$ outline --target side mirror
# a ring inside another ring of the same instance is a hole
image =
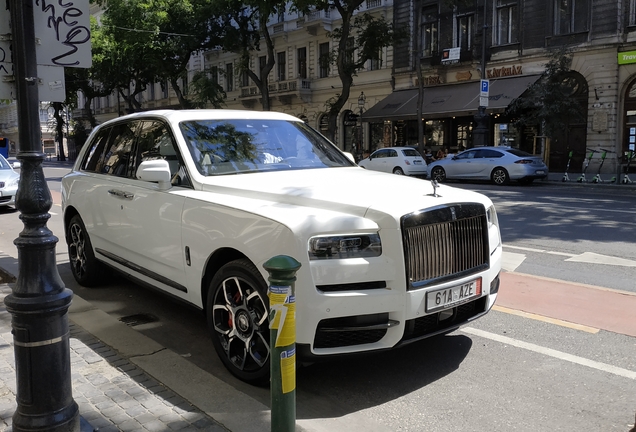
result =
[[[160,190],[164,190],[171,189],[171,173],[169,164],[166,160],[160,159],[155,160],[143,161],[137,170],[136,175],[137,179],[150,182],[157,182]]]
[[[351,162],[356,163],[354,156],[349,152],[343,152],[345,155]]]
[[[20,169],[21,167],[21,163],[16,161],[17,162],[14,162],[10,164],[13,169]]]

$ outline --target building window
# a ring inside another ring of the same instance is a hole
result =
[[[345,64],[349,66],[350,66],[354,64],[354,57],[355,45],[354,38],[352,37],[347,38],[346,47]]]
[[[213,84],[218,85],[219,80],[219,76],[218,67],[216,66],[211,66],[209,70],[209,78],[212,82]]]
[[[636,0],[630,0],[629,7],[629,25],[632,26],[636,25]]]
[[[381,48],[378,52],[378,57],[375,59],[370,59],[370,70],[379,70],[381,66],[382,60],[382,50]]]
[[[518,34],[517,0],[497,0],[496,7],[496,24],[497,28],[496,39],[496,45],[502,45],[509,44],[518,42],[517,32]]]
[[[241,74],[241,82],[242,87],[248,87],[250,84],[250,79],[248,74],[247,71],[243,71]]]
[[[307,79],[307,51],[305,47],[297,49],[298,77],[303,79]]]
[[[474,16],[472,13],[467,15],[463,15],[457,16],[456,23],[457,21],[456,47],[460,47],[464,51],[469,51],[472,47],[473,22]]]
[[[169,97],[169,83],[167,80],[163,83],[162,87],[163,93],[163,97],[164,99],[168,99]]]
[[[285,68],[285,61],[286,53],[284,52],[281,52],[277,53],[277,73],[278,81],[283,81],[286,79]]]
[[[319,44],[319,77],[322,78],[328,77],[329,73],[330,56],[329,47],[329,42]]]
[[[226,91],[229,92],[233,91],[233,83],[234,79],[233,70],[233,64],[231,63],[227,63],[226,66],[226,71],[225,75],[226,81]]]
[[[424,7],[422,10],[421,33],[421,53],[422,57],[431,57],[438,49],[438,5]]]
[[[560,35],[588,31],[588,0],[555,0],[555,34]]]

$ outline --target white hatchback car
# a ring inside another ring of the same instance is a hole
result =
[[[84,287],[102,283],[104,264],[200,308],[207,317],[214,347],[227,368],[236,376],[250,383],[267,383],[271,348],[268,324],[268,274],[262,265],[274,256],[287,255],[301,263],[295,287],[297,353],[304,358],[324,358],[334,355],[387,349],[452,330],[489,312],[497,297],[502,250],[496,213],[491,201],[485,195],[423,181],[362,170],[330,142],[299,119],[282,113],[221,110],[185,110],[139,112],[107,122],[94,130],[79,155],[72,171],[62,179],[62,200],[66,237],[73,276]]]
[[[427,176],[427,165],[424,159],[416,149],[412,147],[390,147],[376,150],[367,158],[361,160],[358,165],[367,169],[401,175],[422,176]]]

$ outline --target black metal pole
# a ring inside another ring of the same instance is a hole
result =
[[[17,157],[22,163],[21,176],[16,202],[24,228],[14,242],[18,251],[19,273],[11,294],[5,298],[5,305],[12,316],[17,386],[17,409],[13,416],[13,431],[81,431],[78,407],[72,396],[68,316],[67,312],[73,295],[72,291],[65,288],[57,270],[55,259],[55,247],[58,240],[46,226],[52,201],[42,168],[44,157],[41,141],[33,0],[9,0],[13,35],[12,46],[20,141]]]

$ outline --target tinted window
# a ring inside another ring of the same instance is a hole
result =
[[[457,158],[458,159],[472,159],[476,157],[477,150],[476,152],[476,150],[472,151],[467,151],[458,155]]]
[[[420,155],[418,151],[414,149],[405,149],[401,151],[405,156],[410,157],[419,157]]]
[[[388,157],[388,151],[386,150],[380,150],[375,153],[374,153],[373,157],[376,158],[384,158]]]
[[[388,153],[388,157],[397,157],[397,151],[393,150],[389,150]]]
[[[98,131],[93,141],[90,143],[91,147],[83,164],[81,169],[89,171],[95,172],[100,159],[104,153],[104,149],[107,144],[111,128],[107,127],[102,129]]]
[[[495,150],[488,149],[484,149],[479,151],[479,153],[478,157],[483,158],[499,158],[503,156],[503,153],[500,152]]]
[[[158,121],[144,121],[140,126],[137,149],[137,153],[134,164],[135,173],[142,161],[160,159],[168,161],[170,168],[172,181],[173,185],[179,185],[183,186],[190,185],[189,179],[180,155],[176,146],[173,138],[166,125]]]
[[[138,126],[138,122],[127,122],[113,126],[108,143],[105,148],[103,157],[101,157],[98,163],[97,172],[120,177],[129,177],[129,168],[132,168],[132,148],[134,143],[135,131]]]
[[[529,153],[516,149],[508,149],[507,152],[513,155],[520,157],[529,157],[534,156]]]

